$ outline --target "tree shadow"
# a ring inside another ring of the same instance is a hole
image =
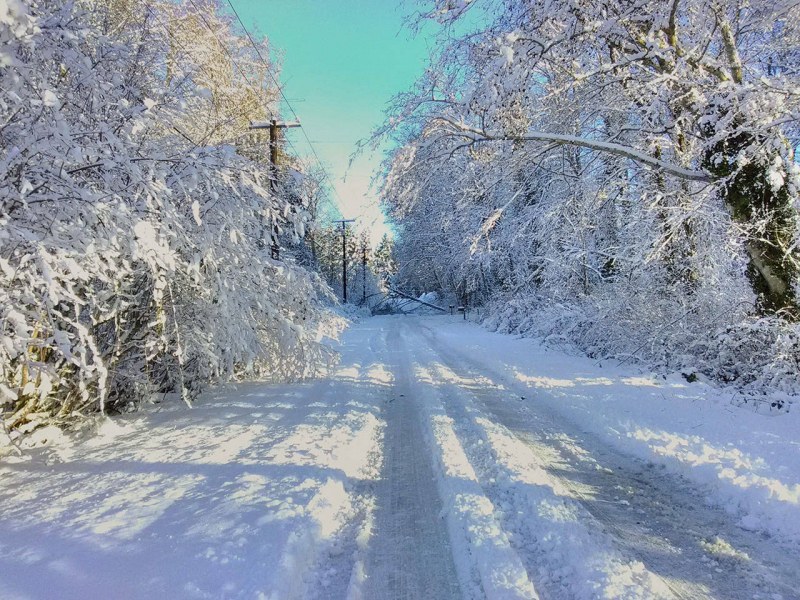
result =
[[[302,394],[288,403],[285,385],[277,398],[269,394],[270,385],[252,384],[218,402],[202,398],[198,409],[134,415],[126,420],[145,422],[104,442],[80,447],[85,453],[81,460],[45,465],[38,461],[3,465],[3,517],[0,527],[0,596],[48,598],[256,597],[261,591],[268,595],[284,574],[281,561],[292,540],[307,537],[323,539],[324,524],[308,513],[308,505],[324,485],[332,484],[350,491],[365,483],[344,466],[349,457],[337,458],[350,442],[347,426],[355,432],[368,414],[379,418],[381,406],[370,401],[385,392],[385,385],[356,377],[303,385]],[[345,431],[340,445],[325,442],[327,434],[337,428]],[[270,412],[280,413],[277,419],[263,421]],[[314,563],[312,558],[298,556],[296,560]],[[253,433],[253,421],[264,426]],[[307,451],[321,445],[319,453]]]

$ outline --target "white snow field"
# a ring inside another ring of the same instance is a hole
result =
[[[249,384],[216,388],[190,409],[173,405],[104,422],[98,436],[68,443],[52,432],[54,441],[22,457],[6,457],[0,465],[0,595],[1,599],[232,598],[291,599],[603,598],[800,599],[800,424],[796,414],[760,414],[730,405],[730,392],[676,378],[649,376],[543,347],[533,340],[490,333],[456,317],[385,316],[360,320],[343,335],[340,367],[328,379],[295,385]]]

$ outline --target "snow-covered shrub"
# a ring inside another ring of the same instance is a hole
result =
[[[208,382],[239,376],[305,377],[329,359],[327,349],[318,343],[318,330],[324,320],[326,286],[285,256],[282,262],[271,259],[268,248],[273,231],[302,235],[305,217],[304,208],[268,191],[268,170],[258,157],[246,158],[223,135],[234,119],[247,119],[242,103],[220,101],[236,91],[232,64],[219,86],[206,76],[208,64],[174,43],[177,6],[138,3],[84,4],[46,0],[32,0],[23,6],[12,2],[0,20],[0,391],[7,427],[30,426],[54,415],[62,419],[93,410],[124,409],[156,392],[179,391],[187,402]],[[265,91],[250,117],[262,116],[275,92]],[[233,35],[221,25],[216,32],[224,39]]]
[[[768,393],[800,393],[800,380],[790,357],[800,315],[800,168],[797,162],[800,70],[800,27],[794,2],[755,0],[746,4],[706,0],[614,2],[587,0],[488,0],[469,4],[469,10],[448,10],[435,1],[423,2],[422,16],[460,25],[445,31],[438,54],[412,90],[397,97],[385,126],[375,133],[398,142],[385,163],[382,198],[397,227],[398,278],[409,288],[439,290],[473,306],[485,305],[484,320],[492,328],[545,336],[549,341],[574,345],[590,355],[667,369],[686,368],[746,387],[762,384]]]
[[[697,370],[716,380],[735,383],[746,391],[761,391],[765,389],[787,395],[797,395],[797,379],[800,372],[800,325],[773,318],[751,318],[738,323],[735,327],[728,327],[716,331],[707,339],[695,340],[686,350],[694,359]]]

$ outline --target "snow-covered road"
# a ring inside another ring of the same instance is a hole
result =
[[[32,459],[0,462],[0,598],[431,598],[661,598],[800,599],[800,487],[796,415],[772,418],[732,408],[706,386],[641,376],[541,347],[534,342],[493,334],[452,317],[376,317],[359,321],[344,335],[341,364],[331,377],[314,383],[290,385],[247,384],[220,388],[205,395],[193,410],[173,406],[107,421],[97,437],[69,444],[59,441],[34,453]]]

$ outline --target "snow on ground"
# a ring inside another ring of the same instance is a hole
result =
[[[419,369],[415,391],[425,427],[425,436],[429,451],[435,459],[438,484],[449,526],[450,536],[459,558],[456,562],[463,589],[480,588],[489,598],[539,598],[519,557],[510,545],[508,534],[498,521],[493,503],[486,495],[456,433],[453,419],[448,416],[437,393],[436,384],[424,369]]]
[[[96,437],[68,443],[56,430],[42,430],[37,441],[51,443],[25,457],[6,457],[0,465],[0,598],[347,598],[351,600],[407,598],[659,598],[796,599],[799,530],[797,420],[794,414],[772,417],[731,407],[723,391],[677,379],[665,380],[546,349],[534,341],[490,333],[454,315],[432,317],[381,317],[361,319],[344,334],[341,363],[330,377],[311,383],[279,385],[256,383],[222,387],[203,396],[192,410],[168,402],[156,410],[104,421]]]
[[[467,354],[479,353],[483,362],[497,373],[529,390],[526,402],[540,402],[625,452],[661,465],[692,480],[709,486],[708,501],[719,505],[737,516],[742,527],[800,543],[800,413],[766,413],[732,405],[733,390],[716,388],[701,382],[688,383],[680,374],[666,378],[636,372],[633,368],[616,366],[615,361],[601,362],[546,348],[535,341],[487,332],[473,325],[452,321],[447,323],[436,322],[437,332],[444,342],[460,348]]]
[[[505,529],[523,546],[529,546],[527,561],[532,571],[537,563],[536,555],[544,558],[547,581],[558,585],[552,592],[563,597],[650,598],[671,598],[672,594],[662,582],[647,571],[641,562],[628,560],[616,552],[611,542],[593,522],[581,505],[572,499],[570,491],[543,469],[531,449],[507,429],[489,418],[464,391],[477,381],[462,378],[444,366],[438,366],[438,373],[428,373],[429,381],[439,381],[451,401],[452,412],[457,418],[455,422],[474,465],[482,472],[481,480],[489,482],[486,492],[496,503],[495,513],[501,516]]]
[[[416,346],[432,353],[425,361],[439,373],[434,380],[446,390],[446,407],[454,419],[482,482],[540,594],[553,598],[659,597],[666,586],[676,598],[796,598],[796,574],[800,566],[796,545],[785,546],[741,528],[735,518],[708,504],[709,489],[663,470],[652,461],[643,461],[615,449],[609,438],[593,432],[548,406],[538,392],[519,382],[515,375],[494,367],[506,365],[498,358],[507,349],[507,361],[530,359],[529,341],[493,335],[463,322],[418,319],[407,326],[416,334]],[[554,511],[553,495],[561,498],[564,510]],[[574,359],[560,353],[552,354],[555,362]],[[529,376],[537,370],[535,362],[524,367]],[[487,451],[492,439],[503,440]],[[560,402],[570,404],[572,399],[566,395]],[[576,522],[572,530],[567,521]]]
[[[192,410],[175,406],[143,415],[122,417],[103,427],[98,437],[72,448],[68,460],[43,462],[42,457],[0,465],[0,598],[291,598],[307,596],[310,590],[330,588],[335,596],[342,597],[352,574],[335,571],[336,556],[355,550],[346,546],[348,535],[354,545],[357,531],[345,531],[364,518],[369,498],[365,491],[379,473],[383,423],[378,413],[387,375],[377,365],[357,362],[345,348],[343,364],[332,378],[311,384],[286,385],[246,384],[221,388],[203,397]],[[356,330],[348,341],[357,350],[361,341]]]

